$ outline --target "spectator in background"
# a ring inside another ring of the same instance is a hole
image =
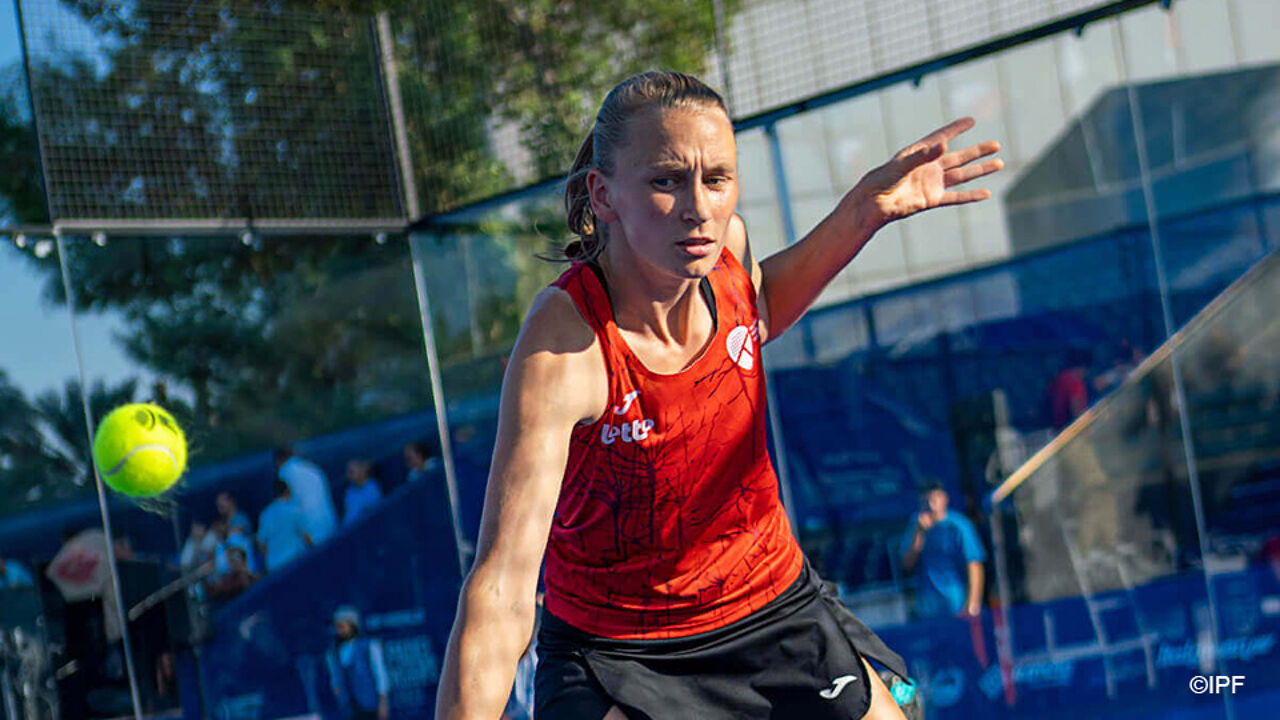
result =
[[[431,473],[437,470],[440,462],[433,455],[427,444],[422,442],[411,442],[406,445],[403,451],[406,464],[408,468],[408,481],[413,482],[424,479]]]
[[[228,571],[218,577],[209,587],[210,596],[216,598],[226,598],[235,596],[242,592],[254,583],[259,578],[250,570],[248,554],[242,547],[229,547],[226,553]]]
[[[267,572],[273,572],[305,552],[313,543],[307,531],[306,518],[292,498],[289,484],[277,479],[274,483],[275,499],[264,509],[259,518],[258,544],[263,555]]]
[[[14,560],[10,560],[0,557],[0,589],[8,589],[34,586],[34,578],[21,564]]]
[[[343,606],[336,611],[333,619],[337,640],[335,645],[326,655],[333,691],[346,717],[361,720],[387,720],[389,713],[388,694],[390,685],[383,658],[382,649],[378,640],[361,635],[359,614],[353,607]]]
[[[983,593],[985,550],[972,523],[961,514],[948,512],[949,497],[940,482],[932,481],[924,486],[920,495],[920,509],[912,518],[904,537],[900,552],[905,570],[917,574],[916,612],[919,617],[925,618],[961,615],[976,616],[980,613]]]
[[[353,459],[348,463],[346,473],[349,484],[345,491],[343,525],[349,524],[361,516],[369,512],[383,497],[379,484],[372,476],[372,466],[367,460]]]
[[[1048,387],[1048,396],[1050,407],[1050,417],[1054,431],[1059,432],[1068,426],[1088,408],[1088,389],[1086,381],[1086,375],[1092,357],[1090,351],[1074,347],[1068,352],[1067,365],[1053,378]]]
[[[197,567],[206,561],[210,556],[213,545],[206,545],[211,536],[206,525],[194,520],[191,525],[188,537],[184,543],[179,555],[179,564],[184,571]]]
[[[308,532],[314,543],[320,544],[333,533],[337,523],[337,516],[328,480],[325,474],[316,464],[296,456],[287,448],[276,449],[275,458],[279,478],[289,485],[293,501],[297,503],[307,522]]]
[[[253,544],[251,538],[245,534],[240,526],[230,528],[224,519],[220,518],[213,523],[213,531],[218,540],[213,555],[215,562],[215,569],[212,579],[215,584],[231,572],[230,554],[232,550],[240,550],[246,557],[246,562],[250,563],[250,569],[255,570],[252,564]]]
[[[220,492],[216,498],[216,506],[219,516],[225,520],[229,529],[240,528],[244,535],[251,537],[254,533],[252,524],[248,515],[238,509],[236,500],[230,492]]]

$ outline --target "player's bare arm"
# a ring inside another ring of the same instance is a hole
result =
[[[530,641],[535,619],[537,579],[567,461],[570,437],[575,424],[597,419],[607,404],[607,379],[596,339],[564,291],[548,288],[536,298],[513,350],[503,385],[496,442],[486,494],[475,565],[464,582],[437,697],[436,718],[497,718],[501,715],[513,683],[518,661]]]
[[[959,190],[954,187],[1001,170],[1004,161],[988,157],[999,151],[999,142],[989,141],[948,152],[948,143],[974,125],[972,118],[962,118],[938,129],[897,153],[891,160],[867,173],[843,198],[834,210],[800,241],[759,262],[760,279],[757,284],[758,306],[768,307],[768,326],[761,328],[762,341],[780,335],[802,316],[830,281],[859,253],[876,231],[887,224],[933,208],[977,202],[991,197],[986,189]]]

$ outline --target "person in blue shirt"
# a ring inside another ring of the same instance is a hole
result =
[[[215,547],[213,554],[215,562],[215,570],[211,579],[216,582],[232,571],[228,552],[233,548],[241,551],[245,554],[250,572],[257,574],[260,570],[253,549],[254,541],[251,535],[245,533],[242,525],[228,526],[224,520],[220,519],[214,522],[215,533],[219,541]]]
[[[372,466],[368,461],[356,459],[349,462],[347,468],[347,476],[349,483],[344,495],[344,508],[343,525],[349,524],[361,516],[369,512],[383,497],[381,490],[376,480],[372,478]]]
[[[275,498],[262,512],[259,517],[258,546],[262,553],[267,571],[275,571],[303,553],[312,546],[312,540],[307,531],[307,521],[301,510],[292,499],[290,487],[285,481],[276,479],[273,486]]]
[[[408,471],[408,482],[414,482],[426,479],[430,474],[439,470],[439,463],[427,444],[416,440],[405,445],[403,453]]]
[[[0,589],[8,589],[34,586],[33,576],[18,562],[0,557]]]
[[[949,498],[939,482],[931,482],[922,489],[920,510],[913,516],[903,539],[901,553],[904,569],[917,577],[915,613],[922,618],[964,615],[972,617],[980,613],[983,593],[985,550],[972,522],[961,514],[948,512]]]
[[[378,640],[364,636],[360,630],[359,612],[349,606],[342,606],[336,611],[333,618],[337,642],[326,654],[332,689],[345,717],[357,720],[387,720],[389,713],[388,693],[390,685],[383,658],[382,649]]]

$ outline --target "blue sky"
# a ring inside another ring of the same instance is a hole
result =
[[[20,257],[10,238],[2,240],[7,247],[0,247],[0,327],[3,337],[0,341],[0,366],[9,376],[10,380],[29,397],[62,385],[66,380],[78,376],[70,318],[67,308],[45,300],[43,290],[48,278],[38,272],[32,263]],[[113,337],[122,323],[114,314],[82,313],[77,317],[77,328],[89,383],[101,379],[114,384],[136,375],[146,381],[154,375],[128,360]]]

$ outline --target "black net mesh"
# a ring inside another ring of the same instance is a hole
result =
[[[647,69],[666,68],[695,73],[723,91],[734,115],[741,118],[1108,3],[1079,0],[964,0],[942,4],[916,0],[692,0],[664,3],[641,0],[591,1],[414,0],[389,4],[383,48],[371,8],[347,1],[212,5],[158,1],[24,0],[21,5],[54,219],[135,220],[261,218],[313,220],[404,217],[394,127],[400,111],[418,215],[429,215],[565,173],[605,93],[624,76]],[[396,66],[392,76],[379,50]]]
[[[51,211],[56,219],[307,218],[378,218],[401,216],[396,172],[372,26],[368,18],[223,4],[31,0],[21,4],[31,72],[35,115],[40,124]]]

